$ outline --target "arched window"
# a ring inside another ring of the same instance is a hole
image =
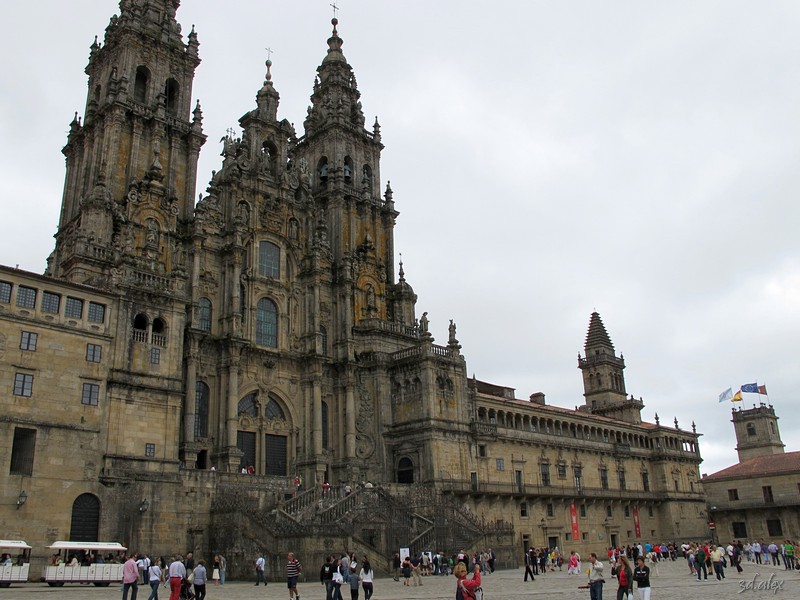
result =
[[[196,383],[195,404],[195,421],[194,434],[195,438],[204,438],[208,437],[209,398],[210,394],[209,387],[204,383],[199,381]]]
[[[329,169],[328,165],[328,161],[327,157],[323,157],[319,159],[318,168],[318,172],[320,181],[323,185],[327,182]]]
[[[89,493],[85,493],[78,496],[73,503],[72,509],[69,541],[78,541],[82,542],[97,541],[99,533],[100,505],[100,500],[94,495]]]
[[[270,277],[276,279],[280,279],[280,249],[277,245],[263,240],[259,245],[259,274],[263,276]]]
[[[327,403],[323,402],[321,404],[322,439],[322,445],[323,449],[328,449],[329,439],[328,431],[329,429],[329,420],[328,407]]]
[[[746,430],[747,428],[747,434],[750,436],[756,436],[756,432],[755,425],[752,423],[747,423]]]
[[[263,298],[258,301],[256,319],[256,345],[277,348],[277,318],[278,316],[276,304],[269,299]]]
[[[258,407],[256,402],[257,396],[257,392],[253,391],[238,402],[237,413],[239,415],[247,415],[257,417],[258,415]]]
[[[162,347],[166,346],[166,322],[161,318],[154,318],[152,325],[152,338],[151,343]]]
[[[349,183],[352,181],[353,167],[353,163],[352,159],[347,155],[344,160],[343,174],[344,176],[345,182]]]
[[[365,188],[372,189],[372,170],[369,165],[365,164],[362,169],[362,186],[367,187]]]
[[[404,484],[414,484],[414,466],[412,460],[407,457],[402,457],[398,463],[397,472],[397,483]]]
[[[143,66],[139,66],[136,71],[134,87],[134,101],[144,104],[147,102],[147,92],[150,74],[148,69]]]
[[[268,420],[272,420],[276,419],[281,420],[285,420],[286,418],[284,413],[278,401],[273,397],[269,396],[267,405],[265,411],[265,418]]]
[[[211,331],[212,315],[212,306],[211,301],[207,298],[200,298],[198,301],[198,328],[203,331],[209,332]]]
[[[149,321],[146,315],[142,313],[138,313],[134,318],[133,325],[133,329],[141,331],[146,331]]]
[[[320,326],[321,344],[321,351],[322,355],[327,356],[328,354],[328,337],[326,328],[324,326]]]
[[[176,115],[178,111],[179,93],[179,84],[175,79],[171,78],[167,80],[165,87],[165,101],[167,114]]]

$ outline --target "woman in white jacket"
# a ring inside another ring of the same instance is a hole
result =
[[[367,557],[363,557],[362,567],[359,576],[361,580],[365,596],[365,600],[369,600],[373,594],[373,571]]]

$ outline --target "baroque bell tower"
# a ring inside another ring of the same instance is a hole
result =
[[[63,152],[66,157],[66,177],[55,250],[48,260],[48,274],[79,283],[107,287],[128,282],[134,288],[155,277],[167,279],[160,285],[177,289],[177,280],[185,277],[184,229],[192,214],[198,154],[205,140],[199,103],[192,111],[191,101],[193,77],[199,63],[197,34],[192,29],[185,44],[175,15],[181,0],[120,0],[120,14],[112,16],[101,45],[95,37],[86,69],[89,80],[83,123],[76,113]]]
[[[578,366],[583,375],[584,395],[587,406],[592,413],[610,417],[636,424],[641,423],[642,401],[627,397],[624,376],[625,363],[622,356],[617,357],[612,343],[599,314],[594,311],[591,316],[584,349],[585,357],[578,356]]]

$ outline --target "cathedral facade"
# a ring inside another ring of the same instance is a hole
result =
[[[240,132],[223,137],[222,162],[196,203],[197,160],[205,139],[200,104],[192,104],[192,82],[200,60],[195,29],[183,38],[176,17],[179,0],[122,0],[100,43],[92,44],[88,67],[89,90],[83,119],[73,119],[67,141],[65,187],[55,246],[44,276],[0,266],[0,385],[4,387],[2,420],[3,537],[22,538],[40,549],[57,539],[113,539],[156,553],[192,550],[247,555],[257,548],[305,547],[310,555],[337,541],[384,556],[401,546],[450,552],[494,540],[510,566],[524,546],[580,547],[583,552],[642,539],[665,542],[706,536],[697,432],[640,420],[643,403],[626,394],[623,357],[617,355],[599,315],[593,313],[579,366],[586,400],[576,411],[546,405],[543,393],[518,401],[512,389],[469,378],[454,323],[446,345],[434,344],[425,314],[416,315],[416,295],[395,258],[393,235],[398,214],[390,185],[382,181],[380,124],[366,125],[355,76],[343,53],[336,20],[317,74],[302,134],[278,114],[279,98],[268,67],[254,107],[239,119]],[[316,527],[357,514],[365,506],[410,507],[416,519],[395,518],[331,535],[320,545]],[[463,538],[444,538],[451,529],[424,511],[434,503],[452,508],[463,517]],[[220,527],[237,535],[214,538]],[[335,492],[319,498],[326,482]]]

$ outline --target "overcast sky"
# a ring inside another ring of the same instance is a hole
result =
[[[767,385],[788,451],[800,449],[798,345],[800,338],[800,67],[800,3],[789,1],[752,2],[644,1],[573,2],[440,0],[337,0],[344,53],[355,71],[368,124],[379,116],[385,148],[382,161],[383,186],[390,179],[398,211],[395,250],[402,252],[406,276],[418,295],[417,314],[428,311],[435,340],[446,344],[448,319],[455,319],[470,375],[516,389],[518,399],[543,390],[548,403],[571,408],[584,402],[578,362],[592,310],[601,314],[618,353],[625,354],[627,391],[644,400],[643,418],[688,427],[696,421],[707,474],[737,462],[729,404],[717,404],[723,389],[755,381]],[[0,53],[4,56],[0,100],[0,263],[42,273],[56,231],[64,174],[62,149],[74,111],[84,112],[88,47],[118,9],[117,0],[39,0],[6,7],[0,26]],[[218,140],[254,103],[264,76],[265,47],[273,49],[273,82],[281,97],[279,116],[293,121],[300,135],[316,70],[326,52],[332,13],[328,0],[185,0],[177,15],[185,34],[196,24],[202,60],[192,94],[201,101],[208,141],[200,157],[198,194],[220,163]],[[747,394],[747,408],[761,398]]]

